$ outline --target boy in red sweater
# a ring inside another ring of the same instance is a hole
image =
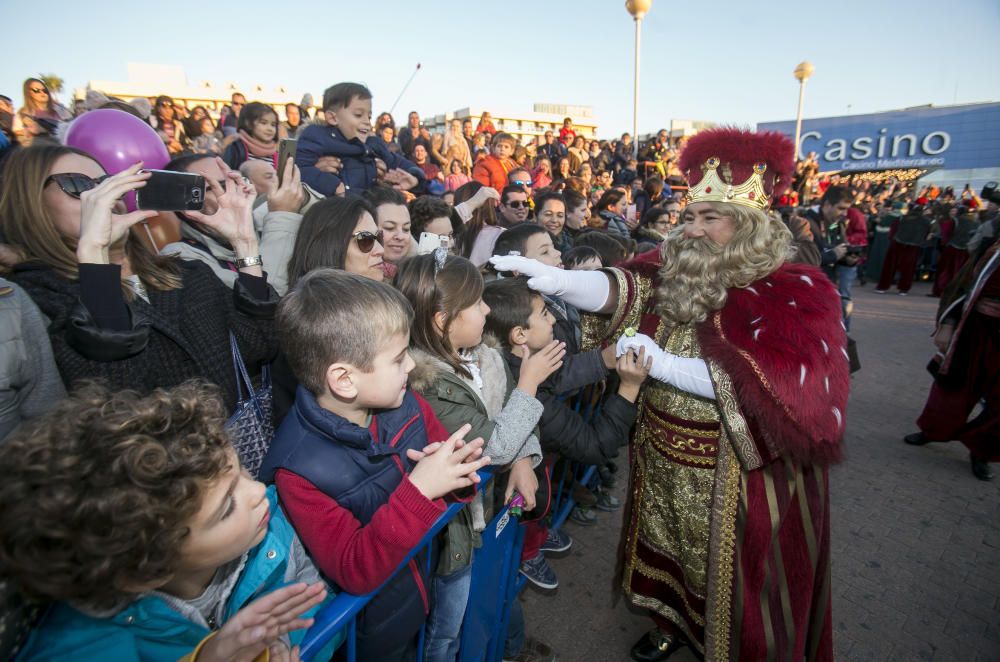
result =
[[[571,117],[566,117],[563,121],[563,125],[560,129],[559,136],[560,141],[567,147],[571,147],[577,135],[574,129]]]
[[[491,154],[478,161],[473,168],[473,179],[500,192],[507,184],[507,175],[519,165],[511,158],[517,146],[516,139],[509,133],[497,133],[493,138],[491,146]]]
[[[358,659],[398,660],[415,658],[418,631],[430,609],[426,572],[426,550],[415,556],[401,572],[392,574],[445,510],[444,495],[473,486],[478,479],[475,472],[491,461],[482,455],[482,439],[465,444],[466,425],[450,437],[425,401],[407,388],[408,373],[415,365],[408,352],[412,307],[392,286],[333,269],[322,269],[303,277],[279,304],[278,330],[288,363],[300,382],[294,405],[278,431],[260,472],[263,479],[275,482],[282,503],[303,544],[325,576],[349,593],[366,594],[386,584],[358,617]]]

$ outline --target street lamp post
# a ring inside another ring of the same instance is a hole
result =
[[[628,12],[634,18],[635,30],[634,73],[633,127],[633,150],[634,158],[638,159],[639,136],[638,131],[639,88],[640,66],[640,29],[642,20],[651,7],[653,0],[626,0],[625,5]]]
[[[800,84],[799,91],[798,105],[795,129],[795,156],[796,162],[802,158],[800,144],[802,115],[803,111],[804,95],[805,82],[810,78],[814,71],[814,67],[809,61],[803,61],[794,69],[793,74]]]

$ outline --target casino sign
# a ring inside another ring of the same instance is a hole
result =
[[[873,171],[903,168],[918,168],[926,170],[993,169],[1000,167],[1000,102],[937,107],[930,106],[872,114],[803,120],[800,147],[800,159],[812,151],[816,153],[821,171]],[[757,129],[779,131],[793,138],[795,129],[794,121],[760,123]]]

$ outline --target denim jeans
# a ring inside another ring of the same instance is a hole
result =
[[[835,269],[838,290],[842,301],[842,309],[845,328],[850,329],[850,305],[853,284],[857,276],[857,265],[850,266],[841,264],[837,264]]]
[[[461,629],[470,593],[472,573],[471,564],[449,575],[435,575],[432,582],[433,606],[428,618],[425,638],[425,662],[455,662],[459,650]]]
[[[507,635],[504,650],[503,657],[508,658],[513,658],[521,652],[525,644],[525,624],[523,612],[518,596],[515,595],[511,606],[508,625]]]

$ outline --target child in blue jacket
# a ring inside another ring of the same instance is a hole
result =
[[[22,426],[0,449],[0,574],[28,599],[51,603],[17,659],[141,660],[151,661],[252,659],[266,651],[284,659],[301,640],[312,615],[327,598],[327,590],[277,503],[275,491],[252,479],[241,466],[224,427],[226,417],[216,388],[192,381],[170,390],[158,390],[145,397],[129,391],[114,393],[101,386],[88,386],[54,408],[49,414]]]
[[[379,136],[372,136],[372,95],[366,86],[356,83],[345,82],[334,85],[325,91],[322,117],[304,129],[299,135],[295,160],[301,171],[302,182],[327,197],[350,192],[360,194],[375,185],[377,177],[376,158],[387,165],[386,183],[399,188],[422,190],[425,185],[425,176],[421,168],[400,155],[389,150],[386,143]],[[343,163],[338,174],[321,171],[316,164],[323,156],[335,156]]]

